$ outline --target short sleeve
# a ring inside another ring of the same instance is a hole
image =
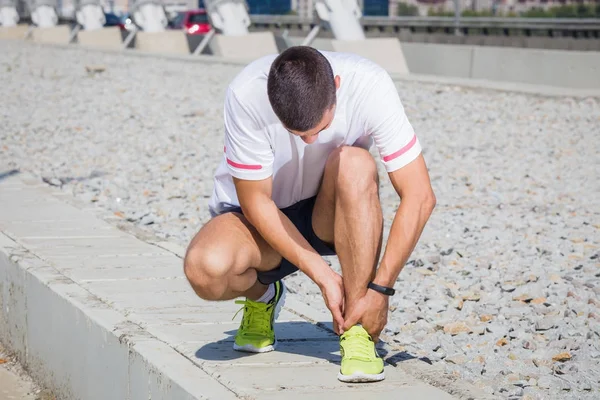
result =
[[[373,138],[387,172],[392,172],[405,166],[418,157],[421,152],[421,147],[413,128],[406,115],[395,84],[387,72],[383,71],[379,75],[365,99],[361,111],[365,112],[365,132]]]
[[[265,179],[272,175],[274,155],[265,130],[261,129],[257,117],[253,115],[249,108],[240,102],[234,91],[229,89],[226,96],[224,112],[225,132],[225,156],[230,174],[234,177],[245,180],[260,180]]]

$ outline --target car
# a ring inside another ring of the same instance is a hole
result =
[[[178,13],[170,25],[172,29],[181,29],[190,35],[200,35],[208,33],[212,28],[205,10],[203,9],[199,9],[195,10],[190,10]]]
[[[117,15],[113,13],[105,13],[105,22],[104,27],[111,27],[116,26],[120,28],[121,30],[125,30],[125,26]]]

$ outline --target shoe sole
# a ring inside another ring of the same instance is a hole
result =
[[[234,341],[233,348],[234,350],[243,352],[254,353],[264,353],[274,351],[277,345],[277,340],[275,340],[274,344],[260,348],[255,347],[251,345],[247,345],[241,346],[237,345]],[[287,288],[285,286],[282,281],[282,294],[276,306],[275,311],[274,321],[276,321],[285,302],[287,292]]]
[[[374,382],[381,381],[385,379],[385,372],[383,371],[379,374],[365,374],[360,372],[349,375],[344,375],[338,372],[338,380],[348,383],[359,383]]]

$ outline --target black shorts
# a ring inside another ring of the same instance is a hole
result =
[[[316,196],[301,201],[291,206],[281,209],[281,210],[291,221],[308,242],[320,255],[327,256],[336,254],[334,249],[329,245],[316,236],[312,226],[312,214],[316,198]],[[260,282],[264,284],[269,284],[279,280],[297,271],[297,267],[285,258],[283,258],[281,263],[274,269],[269,271],[259,271],[257,275]],[[235,207],[225,212],[236,212],[243,215],[241,208]]]

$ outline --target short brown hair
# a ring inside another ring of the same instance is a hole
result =
[[[326,57],[315,49],[307,46],[295,46],[284,51],[274,61],[270,69],[267,86],[269,100],[276,115],[287,128],[295,131],[304,132],[314,128],[322,119],[325,112],[336,103],[336,87],[332,68]]]

